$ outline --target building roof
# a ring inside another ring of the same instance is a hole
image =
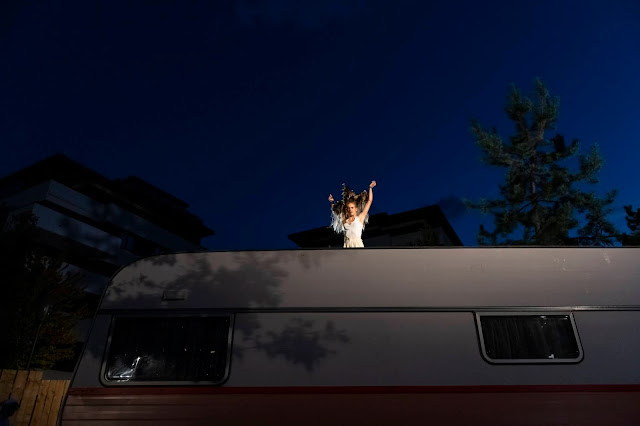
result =
[[[369,216],[369,221],[363,233],[363,239],[369,239],[384,235],[396,235],[407,234],[422,230],[426,227],[441,228],[453,245],[459,246],[463,245],[459,238],[438,205],[434,205],[393,214],[381,213]],[[287,237],[301,248],[314,248],[342,246],[343,236],[335,233],[330,227],[327,226],[291,234]]]

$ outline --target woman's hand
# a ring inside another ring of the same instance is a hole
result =
[[[376,180],[372,181],[369,187],[372,189],[372,188],[376,186],[376,181],[374,181]]]
[[[332,194],[330,194],[328,198],[328,200],[332,203],[334,203],[334,200]]]

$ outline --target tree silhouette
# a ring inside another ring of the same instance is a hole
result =
[[[623,233],[620,239],[623,245],[627,246],[632,245],[640,245],[640,208],[634,211],[632,205],[625,205],[624,207],[626,214],[626,218],[627,225],[632,232],[629,234]]]
[[[0,320],[3,326],[2,347],[0,354],[0,368],[9,368],[22,369],[31,367],[50,368],[59,361],[73,357],[76,338],[73,331],[79,319],[86,315],[87,309],[83,290],[81,283],[83,277],[79,274],[71,274],[66,271],[62,254],[54,257],[45,254],[41,246],[37,244],[37,219],[32,213],[22,213],[11,218],[8,227],[0,235],[0,268],[3,272],[3,278],[0,282]]]
[[[501,198],[476,202],[466,201],[467,206],[493,215],[495,228],[490,232],[481,225],[478,237],[478,244],[537,245],[584,245],[605,246],[612,245],[618,234],[612,223],[606,219],[616,195],[615,190],[609,192],[602,198],[584,188],[598,182],[597,175],[604,162],[595,145],[587,155],[578,155],[578,171],[571,171],[566,162],[579,154],[579,144],[576,139],[567,144],[563,135],[557,134],[548,139],[545,132],[554,128],[558,118],[559,100],[550,95],[544,84],[537,78],[533,99],[525,96],[513,84],[509,93],[505,112],[516,127],[516,133],[510,137],[510,143],[505,143],[495,128],[487,132],[477,121],[471,122],[477,145],[483,150],[483,163],[506,169],[505,182],[500,185]]]

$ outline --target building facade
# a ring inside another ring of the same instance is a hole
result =
[[[69,263],[100,281],[99,277],[103,278],[102,289],[99,282],[91,283],[89,290],[100,293],[106,282],[117,269],[139,258],[159,253],[202,250],[201,239],[214,234],[201,220],[187,210],[188,204],[136,177],[111,180],[62,155],[55,155],[12,174],[0,179],[0,202],[8,214],[3,219],[3,229],[8,225],[13,215],[23,212],[32,212],[38,219],[39,243],[53,251],[64,250],[69,256]]]
[[[30,212],[37,217],[37,243],[47,254],[56,255],[63,253],[67,271],[81,273],[84,278],[89,305],[97,306],[98,300],[112,275],[121,267],[142,257],[169,252],[202,251],[201,239],[214,234],[198,217],[187,211],[188,204],[136,177],[109,179],[59,153],[0,179],[0,205],[3,213],[0,219],[0,230],[6,230],[15,214]],[[78,328],[78,338],[83,341],[91,321],[82,321]]]

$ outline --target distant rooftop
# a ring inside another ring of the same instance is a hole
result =
[[[381,213],[370,215],[369,222],[365,227],[362,237],[367,247],[367,240],[372,241],[381,241],[380,237],[387,235],[406,235],[419,233],[429,228],[433,230],[439,228],[453,246],[463,246],[462,242],[438,205],[434,205],[393,214]],[[341,247],[343,243],[343,236],[334,232],[330,226],[326,226],[292,234],[288,238],[302,248]],[[375,242],[374,246],[382,246],[379,242]]]

